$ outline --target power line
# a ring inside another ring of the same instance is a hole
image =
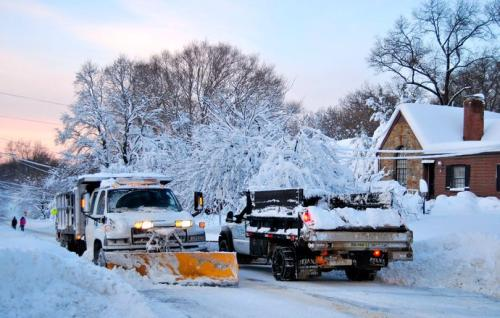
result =
[[[26,166],[39,171],[50,174],[51,173],[50,171],[39,168],[26,162],[19,160],[18,162]]]
[[[17,158],[16,154],[12,153],[10,153],[0,152],[0,155],[6,155],[11,157],[18,162],[25,165],[26,166],[39,171],[46,173],[51,174],[50,170],[45,170],[38,167],[36,165],[46,168],[50,169],[55,167],[48,165],[43,164],[33,161],[25,159],[19,158]]]
[[[18,159],[18,160],[29,163],[33,165],[37,165],[38,166],[47,168],[52,169],[50,168],[55,168],[55,167],[48,165],[44,164],[29,160],[25,159]]]
[[[17,120],[31,122],[46,124],[50,125],[54,125],[58,126],[59,124],[60,123],[45,121],[41,120],[31,119],[19,117],[14,116],[0,115],[0,118],[12,119]]]
[[[45,103],[58,105],[65,106],[71,106],[69,105],[64,103],[38,98],[22,95],[9,93],[7,92],[0,91],[0,95],[2,95],[19,98],[24,99],[41,102]]]

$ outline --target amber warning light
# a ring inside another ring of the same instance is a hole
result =
[[[310,212],[307,210],[304,214],[303,212],[302,218],[305,223],[307,223],[311,221],[312,219]]]

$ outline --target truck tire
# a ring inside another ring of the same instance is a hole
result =
[[[297,263],[295,253],[293,249],[288,247],[277,247],[274,251],[272,258],[272,269],[273,275],[277,281],[287,281],[296,280]]]
[[[76,243],[76,252],[78,256],[82,256],[86,250],[86,242],[83,240],[77,240]]]
[[[376,272],[375,270],[371,270],[361,269],[354,267],[350,267],[345,270],[346,275],[349,280],[352,281],[372,281],[374,280],[376,276]]]
[[[228,240],[224,237],[223,237],[219,239],[219,251],[224,252],[233,252],[232,246],[229,244]]]
[[[234,249],[225,236],[219,239],[219,251],[224,252],[234,252]],[[238,253],[237,254],[237,258],[238,264],[247,264],[251,263],[253,259],[251,256]]]
[[[102,244],[98,241],[94,243],[94,254],[93,263],[96,265],[104,267],[106,266],[106,262],[104,254],[104,250],[102,248]]]
[[[70,240],[67,245],[67,250],[71,252],[75,252],[76,250],[75,246],[75,242],[74,240]]]

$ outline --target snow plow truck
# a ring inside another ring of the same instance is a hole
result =
[[[225,226],[222,227],[219,237],[219,251],[236,251],[239,263],[248,263],[258,259],[264,259],[272,264],[272,271],[276,280],[301,280],[320,276],[322,272],[334,270],[344,270],[348,279],[357,281],[374,279],[377,271],[394,261],[411,261],[413,257],[412,247],[413,233],[404,224],[398,211],[391,208],[392,193],[369,193],[338,195],[311,195],[305,198],[303,189],[287,189],[285,190],[257,191],[246,191],[246,206],[237,214],[228,212]]]
[[[57,239],[63,247],[82,256],[85,251],[95,264],[109,268],[119,267],[134,270],[158,283],[175,283],[221,285],[236,285],[238,281],[238,265],[234,253],[208,252],[205,236],[204,223],[195,224],[193,214],[203,209],[203,196],[199,193],[195,193],[195,208],[192,214],[183,210],[172,190],[167,187],[171,179],[161,175],[117,174],[95,174],[78,177],[74,190],[56,195],[55,202],[57,213],[55,224]]]

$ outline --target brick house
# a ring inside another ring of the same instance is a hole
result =
[[[388,128],[377,147],[379,151],[399,150],[395,153],[379,152],[379,168],[388,171],[386,178],[396,180],[410,189],[418,190],[420,178],[426,180],[429,186],[429,193],[432,198],[440,194],[453,195],[461,191],[470,191],[479,196],[495,196],[500,198],[500,113],[484,111],[484,101],[479,97],[470,97],[464,103],[464,108],[436,105],[412,104],[402,104],[397,107],[388,124]]]

